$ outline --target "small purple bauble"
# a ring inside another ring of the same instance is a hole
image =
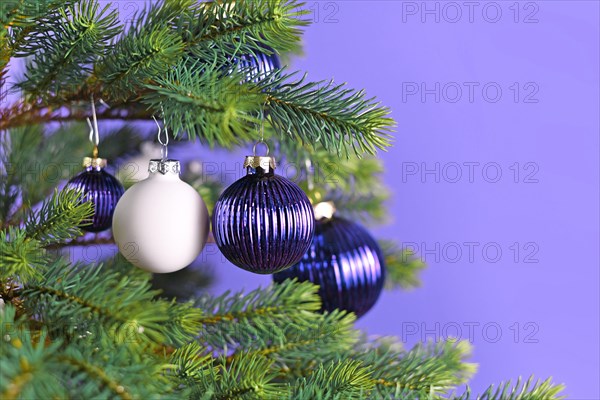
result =
[[[304,192],[293,182],[283,177],[274,174],[274,161],[269,157],[248,157],[245,164],[248,174],[228,187],[215,204],[212,220],[213,235],[216,243],[224,256],[235,265],[250,272],[261,274],[270,274],[283,270],[298,262],[310,246],[314,231],[314,213],[309,200]]]
[[[334,216],[330,219],[322,219],[316,222],[314,239],[310,248],[299,263],[284,271],[278,273],[273,276],[274,281],[279,283],[289,278],[296,278],[300,281],[310,281],[320,286],[319,292],[322,302],[322,310],[327,311],[338,309],[354,312],[359,318],[371,309],[378,299],[382,291],[385,278],[385,268],[383,255],[377,243],[363,227],[345,219]]]
[[[66,186],[68,188],[82,191],[84,202],[93,202],[94,208],[94,214],[92,219],[92,223],[80,226],[80,229],[91,232],[98,232],[103,231],[111,227],[114,210],[118,201],[124,192],[124,188],[116,178],[104,170],[107,161],[100,159],[91,159],[100,161],[90,161],[87,158],[88,162],[86,169],[71,179]]]

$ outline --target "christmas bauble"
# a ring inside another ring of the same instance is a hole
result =
[[[180,165],[178,160],[150,160],[149,177],[128,189],[117,204],[113,220],[113,235],[121,254],[133,264],[142,269],[157,273],[167,273],[177,271],[191,264],[201,251],[206,242],[209,230],[209,220],[207,208],[197,191],[179,178]]]
[[[81,191],[85,202],[92,202],[94,206],[94,212],[91,224],[85,224],[80,226],[81,229],[91,232],[99,232],[110,228],[116,204],[124,193],[124,189],[120,182],[113,176],[105,171],[106,163],[106,159],[85,157],[83,163],[85,170],[73,177],[66,185],[67,188]]]
[[[373,307],[380,295],[384,284],[385,274],[384,258],[378,244],[365,229],[358,224],[334,215],[331,219],[324,218],[316,221],[315,234],[311,246],[299,263],[284,271],[274,274],[273,278],[275,282],[281,282],[289,278],[296,278],[300,281],[311,281],[319,286],[319,294],[322,300],[322,310],[329,311],[340,309],[353,312],[359,317],[363,315]]]
[[[238,71],[246,73],[246,82],[252,82],[256,83],[281,67],[280,59],[273,49],[264,47],[269,54],[268,54],[262,50],[255,50],[253,54],[246,54],[235,58],[234,61]]]
[[[275,163],[271,157],[258,157],[248,156],[244,165],[247,169],[247,175],[235,182],[226,189],[215,204],[213,215],[213,233],[215,241],[224,256],[231,262],[241,268],[258,274],[270,274],[287,268],[300,260],[310,245],[314,230],[314,216],[311,204],[306,195],[295,183],[274,173]]]

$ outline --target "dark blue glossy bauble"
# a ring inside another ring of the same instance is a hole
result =
[[[245,72],[246,78],[246,82],[251,82],[256,83],[268,76],[273,72],[281,68],[280,60],[277,54],[270,47],[267,51],[271,51],[271,55],[259,50],[254,51],[254,54],[247,54],[234,58],[234,63],[236,66],[238,71]]]
[[[235,182],[225,190],[216,203],[213,211],[212,226],[215,241],[223,255],[236,266],[251,272],[261,274],[271,274],[289,267],[301,259],[311,244],[314,231],[314,215],[312,207],[305,193],[293,182],[281,176],[248,168],[252,172]]]
[[[314,239],[310,248],[299,263],[284,271],[274,274],[273,278],[275,282],[281,282],[289,278],[296,278],[300,281],[310,281],[320,286],[319,294],[322,300],[322,310],[329,311],[340,309],[353,312],[359,317],[363,315],[373,307],[382,292],[385,278],[385,268],[383,255],[377,243],[363,227],[353,222],[334,216],[331,220],[323,219],[316,222]]]
[[[94,214],[91,224],[79,226],[81,229],[91,232],[99,232],[107,229],[111,227],[114,210],[118,201],[125,191],[120,182],[113,176],[105,171],[104,168],[90,166],[70,180],[67,184],[67,188],[83,191],[84,201],[91,201],[94,206]]]

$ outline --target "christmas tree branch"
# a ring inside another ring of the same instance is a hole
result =
[[[0,314],[2,339],[9,342],[1,347],[3,368],[0,369],[0,395],[4,399],[31,398],[137,398],[150,398],[159,394],[167,395],[174,390],[172,384],[163,373],[170,367],[163,358],[148,354],[140,356],[139,349],[126,344],[117,344],[112,341],[99,338],[91,342],[84,336],[68,343],[50,336],[44,331],[32,331],[28,320],[15,318],[15,308],[7,304]]]
[[[3,287],[13,281],[22,282],[28,282],[40,277],[45,268],[46,264],[48,260],[40,242],[27,238],[24,231],[14,227],[0,232],[0,258],[2,261],[2,267],[0,270],[0,284]]]
[[[475,397],[476,400],[556,400],[565,399],[560,394],[564,389],[564,385],[556,385],[552,383],[551,379],[534,381],[533,375],[527,381],[523,381],[520,377],[513,386],[510,381],[504,383],[500,383],[496,389],[493,384],[481,395]],[[469,389],[466,393],[459,397],[452,397],[458,400],[471,400],[471,394]]]
[[[128,392],[126,387],[119,382],[107,375],[103,369],[87,362],[83,359],[78,359],[73,357],[61,356],[57,359],[72,366],[77,370],[82,372],[90,379],[99,380],[101,385],[107,387],[111,391],[113,396],[117,397],[123,400],[131,400],[135,398]]]
[[[256,89],[248,85],[239,85],[242,78],[238,73],[224,78],[222,72],[203,66],[200,62],[184,63],[179,64],[161,77],[156,79],[156,84],[146,85],[151,91],[145,96],[143,101],[151,108],[160,110],[163,105],[170,127],[175,132],[186,132],[189,138],[198,138],[211,146],[216,145],[228,147],[253,138],[254,132],[254,125],[259,122],[252,112],[261,106],[262,97]]]
[[[404,397],[419,398],[445,394],[456,386],[465,382],[476,371],[476,366],[464,361],[470,354],[470,345],[466,342],[446,341],[437,343],[419,344],[408,352],[397,348],[397,343],[385,341],[366,342],[354,353],[348,356],[372,367],[376,393],[382,397],[396,396],[402,392]]]
[[[271,368],[273,361],[259,355],[242,353],[235,356],[228,365],[224,357],[220,357],[215,368],[211,366],[207,371],[199,373],[194,381],[194,392],[209,394],[210,398],[223,400],[235,398],[242,398],[279,399],[288,397],[288,389],[286,385],[275,381],[275,375]]]
[[[61,249],[67,247],[84,247],[94,245],[114,245],[115,243],[113,237],[104,237],[94,236],[93,238],[80,240],[76,239],[64,242],[55,243],[44,246],[45,250],[54,250]]]
[[[34,55],[25,74],[25,78],[18,86],[28,95],[34,98],[45,99],[50,97],[61,98],[79,87],[87,77],[91,70],[89,66],[95,59],[98,54],[102,54],[109,46],[110,40],[118,34],[121,28],[117,26],[118,18],[116,11],[108,12],[109,6],[100,9],[97,0],[82,0],[75,6],[62,7],[58,11],[59,17],[58,21],[41,21],[39,26],[40,34],[28,36],[26,44],[20,48],[19,56]]]
[[[300,379],[298,384],[294,389],[292,396],[295,399],[308,400],[322,398],[332,399],[336,398],[343,399],[362,399],[367,398],[374,385],[371,375],[370,369],[363,366],[361,362],[353,360],[339,360],[332,362],[322,364],[306,378]]]
[[[92,208],[91,203],[80,203],[80,193],[74,191],[64,190],[60,192],[55,191],[53,196],[42,204],[39,210],[35,212],[30,212],[24,228],[10,227],[0,231],[0,254],[3,261],[3,267],[0,273],[0,282],[7,283],[15,279],[23,284],[40,277],[45,268],[45,264],[50,261],[43,246],[72,238],[82,233],[77,226],[84,220],[92,215]]]
[[[332,81],[306,82],[306,75],[298,80],[292,81],[293,76],[276,73],[258,83],[267,93],[266,101],[269,112],[270,121],[281,135],[289,135],[298,139],[304,144],[320,144],[325,150],[347,157],[351,154],[360,155],[364,153],[374,154],[377,149],[384,149],[390,145],[391,134],[395,124],[389,116],[389,109],[382,107],[372,99],[366,99],[363,91],[355,91],[351,89],[344,89],[344,84],[338,85]]]
[[[193,308],[188,304],[179,304],[168,301],[155,299],[157,292],[151,290],[148,282],[105,270],[101,267],[88,266],[81,268],[58,261],[49,268],[40,282],[28,285],[24,292],[26,308],[56,329],[65,329],[70,333],[74,327],[66,325],[71,320],[87,320],[93,333],[106,332],[117,342],[127,341],[132,344],[141,344],[183,343],[188,342],[201,326],[196,322],[201,314],[199,310]]]
[[[42,48],[33,46],[35,40],[39,40],[47,31],[48,26],[52,26],[59,23],[61,16],[60,10],[73,6],[79,0],[3,0],[0,4],[0,22],[7,31],[9,38],[7,56],[12,57],[16,55],[21,56],[29,56]]]
[[[174,63],[183,55],[184,47],[181,37],[167,26],[157,25],[149,25],[148,29],[143,29],[139,32],[131,29],[132,34],[127,35],[116,44],[113,54],[108,55],[96,68],[98,79],[104,84],[111,99],[126,100],[131,96],[138,93],[136,89],[146,83],[152,77],[169,70]]]
[[[224,295],[214,298],[204,297],[197,300],[196,305],[205,312],[198,320],[203,326],[198,339],[214,349],[221,349],[232,346],[237,347],[241,343],[256,346],[268,347],[275,340],[282,340],[285,336],[285,329],[295,327],[300,330],[307,329],[314,326],[319,320],[319,315],[314,312],[320,308],[320,300],[317,294],[317,287],[309,282],[300,283],[294,282],[290,282],[280,285],[274,285],[264,289],[257,289],[246,294],[231,294],[227,291]]]
[[[18,224],[26,215],[30,207],[52,195],[61,180],[69,178],[81,169],[81,155],[91,151],[91,145],[85,139],[87,131],[79,131],[71,129],[77,127],[62,127],[53,135],[45,135],[41,125],[30,125],[22,128],[17,128],[7,132],[2,132],[2,150],[0,154],[0,162],[3,178],[0,182],[0,223],[5,226]],[[64,207],[74,207],[74,205],[67,205]]]
[[[49,200],[44,202],[39,210],[30,214],[25,223],[25,232],[26,236],[32,239],[38,240],[45,245],[64,241],[80,235],[82,231],[77,227],[93,216],[93,204],[90,202],[82,202],[82,193],[74,190],[68,190],[64,189],[61,191],[55,190],[54,194]]]
[[[27,126],[35,124],[42,124],[50,122],[59,122],[82,121],[89,117],[89,109],[78,107],[71,105],[59,106],[58,108],[52,107],[39,103],[32,105],[28,103],[18,103],[0,110],[0,131]],[[98,119],[107,120],[150,120],[153,114],[151,110],[139,107],[131,103],[120,103],[109,108],[98,110],[97,114]],[[79,103],[89,107],[89,96],[87,92],[71,98],[74,104]],[[102,98],[102,94],[98,91],[94,98]]]
[[[281,52],[295,52],[299,50],[301,27],[308,25],[309,21],[299,18],[307,14],[309,10],[302,10],[303,3],[293,0],[255,0],[257,1],[223,2],[205,2],[198,8],[198,12],[188,29],[192,34],[188,41],[192,52],[196,53],[200,50],[206,51],[210,49],[227,54],[233,49],[246,54],[253,46],[243,46],[255,42],[261,42],[265,45]]]

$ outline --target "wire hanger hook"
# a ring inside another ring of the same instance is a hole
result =
[[[168,144],[169,140],[167,127],[165,125],[164,129],[163,129],[158,121],[155,116],[152,116],[153,120],[154,120],[156,125],[157,125],[158,131],[157,135],[158,141],[162,146],[161,151],[161,158],[164,162],[168,157]],[[165,138],[164,142],[161,136],[163,135],[161,135],[164,130],[165,134]]]
[[[256,156],[256,151],[257,147],[259,144],[263,144],[266,148],[266,156],[268,156],[270,151],[269,144],[265,141],[264,136],[264,120],[265,122],[264,104],[260,109],[260,125],[259,129],[260,135],[260,139],[254,144],[253,149],[253,155]]]

